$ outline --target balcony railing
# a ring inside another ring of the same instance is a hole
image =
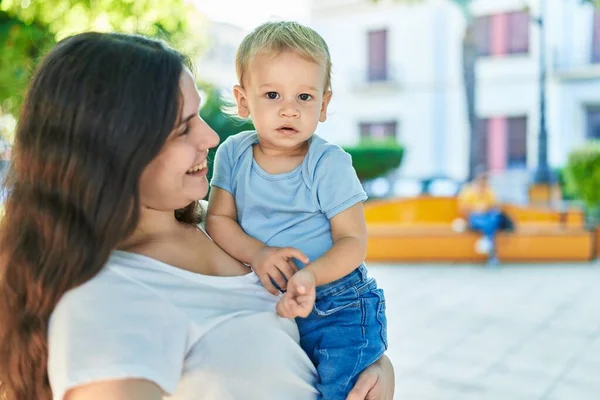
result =
[[[357,70],[353,70],[351,78],[353,87],[359,90],[379,88],[386,89],[399,89],[401,84],[400,79],[400,75],[396,67],[387,66],[384,68],[369,68]]]
[[[591,51],[588,57],[578,58],[573,58],[571,54],[566,52],[561,54],[555,52],[555,56],[553,58],[552,70],[559,78],[568,79],[577,79],[600,78],[600,53],[596,51]]]

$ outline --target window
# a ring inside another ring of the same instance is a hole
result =
[[[508,136],[507,157],[507,168],[526,168],[527,164],[527,117],[523,116],[524,117],[511,117],[507,119],[507,132]]]
[[[600,10],[594,10],[594,14],[593,35],[592,62],[596,63],[600,63]]]
[[[367,77],[369,82],[380,81],[386,81],[388,78],[387,30],[368,31],[368,68]]]
[[[482,56],[486,56],[490,55],[491,51],[491,31],[490,27],[491,21],[491,16],[484,16],[478,17],[475,21],[475,39],[477,50],[478,55]]]
[[[529,39],[530,17],[528,12],[512,12],[508,14],[508,30],[507,54],[525,54],[529,52]]]
[[[388,122],[366,123],[360,123],[360,139],[372,139],[379,140],[392,139],[396,139],[397,129],[397,122],[393,121]]]
[[[600,139],[600,106],[593,107],[589,107],[587,110],[587,135],[586,135],[588,139]]]
[[[515,12],[502,13],[486,16],[482,16],[475,19],[475,40],[479,56],[501,56],[509,54],[527,54],[529,50],[530,24],[530,16],[528,12],[520,11]]]
[[[484,166],[486,170],[489,168],[488,145],[488,129],[489,119],[485,118],[479,118],[476,123],[476,129],[475,134],[478,135],[477,152],[477,156],[476,161],[474,167]],[[472,146],[475,144],[473,139]]]
[[[519,117],[500,117],[482,118],[477,121],[477,128],[476,133],[478,136],[476,166],[483,165],[488,169],[499,170],[503,170],[515,168],[526,168],[527,162],[527,116],[521,116]]]

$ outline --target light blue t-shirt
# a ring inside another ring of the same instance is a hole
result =
[[[329,219],[360,202],[366,201],[367,197],[353,167],[350,155],[338,146],[330,143],[315,134],[310,140],[308,152],[301,165],[289,172],[280,174],[270,174],[263,170],[254,159],[252,148],[259,141],[255,131],[247,131],[227,138],[217,150],[214,165],[214,171],[211,185],[227,191],[235,197],[239,224],[246,233],[270,246],[281,247],[291,246],[297,248],[306,254],[311,261],[316,260],[333,246]]]

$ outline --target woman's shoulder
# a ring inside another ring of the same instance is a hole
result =
[[[97,321],[104,319],[107,323],[111,321],[117,321],[121,318],[128,319],[133,313],[142,317],[144,313],[153,314],[167,311],[173,315],[172,305],[165,300],[149,287],[133,277],[129,276],[124,272],[127,268],[125,263],[120,264],[113,255],[99,273],[88,281],[66,292],[57,304],[51,316],[51,322],[57,321],[58,325],[74,323],[92,314]],[[144,304],[143,309],[138,306]]]
[[[189,333],[189,321],[153,291],[120,273],[114,262],[109,261],[102,271],[89,281],[68,291],[61,299],[51,315],[48,331],[48,344],[49,352],[48,371],[55,398],[61,398],[66,391],[74,387],[119,378],[138,378],[154,382],[166,392],[174,392],[177,383],[186,341]]]

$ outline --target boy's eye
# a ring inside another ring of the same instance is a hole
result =
[[[267,92],[266,95],[268,99],[270,99],[274,100],[279,98],[279,94],[276,92]]]
[[[299,95],[300,100],[305,101],[311,100],[312,99],[312,95],[304,93]]]

